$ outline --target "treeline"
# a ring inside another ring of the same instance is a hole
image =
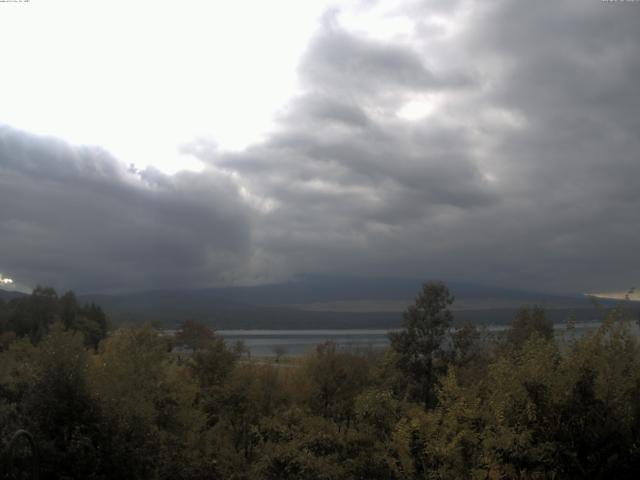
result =
[[[28,428],[41,446],[44,478],[110,479],[357,479],[442,479],[635,478],[640,468],[640,344],[621,308],[614,311],[598,330],[577,337],[570,322],[563,338],[554,337],[552,325],[541,308],[522,309],[504,335],[493,337],[471,325],[452,329],[451,296],[444,284],[425,284],[415,302],[404,311],[403,330],[391,337],[391,347],[383,352],[348,352],[326,342],[302,359],[279,364],[247,359],[240,348],[230,348],[212,330],[193,322],[185,322],[174,341],[194,349],[190,355],[172,353],[169,342],[150,326],[114,330],[94,347],[78,324],[66,325],[59,313],[41,334],[23,330],[4,342],[0,354],[0,437],[4,440],[17,428]]]
[[[52,325],[57,322],[61,323],[65,330],[76,331],[82,334],[86,345],[96,348],[101,340],[105,339],[109,326],[107,317],[101,308],[94,303],[84,304],[79,303],[74,293],[70,291],[59,297],[54,288],[37,286],[30,296],[20,296],[7,301],[0,298],[0,349],[5,349],[16,337],[20,338],[25,337],[35,344],[47,335]]]

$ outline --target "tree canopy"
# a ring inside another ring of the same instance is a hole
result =
[[[44,479],[259,479],[378,480],[447,479],[635,478],[640,465],[640,346],[633,319],[618,310],[595,329],[578,336],[571,327],[562,335],[554,334],[541,308],[522,310],[505,333],[489,335],[472,325],[453,326],[452,296],[444,284],[424,284],[414,304],[406,309],[403,329],[391,336],[391,346],[385,351],[349,351],[328,341],[302,357],[277,361],[243,357],[207,326],[184,322],[180,332],[193,348],[191,354],[171,352],[163,335],[149,325],[119,328],[100,340],[87,342],[81,316],[93,308],[78,306],[71,293],[59,298],[51,289],[39,289],[32,299],[0,304],[3,337],[0,364],[0,451],[16,429],[27,428],[40,445]]]

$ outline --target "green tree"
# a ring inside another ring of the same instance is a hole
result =
[[[553,329],[553,322],[547,318],[544,308],[540,306],[535,306],[531,308],[526,307],[521,309],[516,315],[509,330],[507,330],[506,337],[508,343],[516,348],[521,348],[531,335],[536,334],[547,340],[552,339],[554,334]]]
[[[452,314],[449,308],[454,300],[447,287],[441,282],[430,282],[423,285],[421,293],[416,297],[415,304],[408,306],[403,315],[403,330],[390,333],[391,348],[395,354],[395,362],[398,368],[409,380],[409,391],[411,398],[422,403],[425,408],[433,406],[436,400],[435,387],[438,375],[442,373],[445,367],[443,344],[453,318]]]
[[[355,401],[366,385],[370,373],[366,358],[349,352],[339,352],[334,342],[326,342],[317,346],[314,353],[306,358],[298,371],[300,388],[298,394],[305,405],[315,414],[331,419],[337,423],[344,423],[348,429],[355,416]]]
[[[33,291],[31,296],[13,299],[9,304],[10,312],[8,322],[8,328],[13,331],[20,337],[26,336],[30,338],[32,342],[37,343],[44,337],[53,323],[59,319],[58,310],[58,298],[57,294],[53,288],[37,286]]]
[[[81,332],[86,345],[95,349],[106,336],[109,328],[109,323],[106,315],[100,307],[92,303],[88,305],[80,305],[75,295],[72,291],[67,292],[60,298],[53,288],[37,286],[30,296],[12,299],[3,308],[0,304],[0,333],[12,332],[18,337],[28,337],[33,343],[37,343],[48,333],[50,328],[55,322],[60,321],[65,330]]]
[[[182,367],[177,366],[167,351],[165,342],[156,330],[147,325],[139,328],[121,328],[101,344],[100,352],[94,357],[91,382],[93,390],[100,401],[105,418],[102,431],[103,435],[104,469],[111,471],[111,478],[179,478],[174,475],[175,465],[189,463],[193,451],[197,451],[199,441],[196,435],[205,427],[204,416],[195,407],[197,391],[197,385]]]
[[[69,291],[59,298],[58,307],[59,315],[66,329],[82,332],[85,340],[85,345],[97,349],[99,342],[106,338],[109,327],[108,319],[106,315],[100,307],[93,303],[82,306],[78,303],[77,299],[73,291]]]
[[[84,347],[82,335],[77,332],[64,331],[62,323],[54,323],[50,332],[37,347],[34,365],[34,382],[22,405],[24,417],[28,423],[28,427],[38,438],[43,457],[47,459],[45,473],[48,478],[86,478],[94,469],[98,451],[94,442],[100,422],[99,407],[90,392],[88,381],[89,357]]]
[[[208,326],[192,320],[185,320],[180,325],[175,337],[176,344],[186,346],[195,350],[203,349],[208,347],[217,339],[214,332]]]
[[[11,435],[19,428],[25,428],[22,414],[25,406],[25,399],[32,390],[35,379],[35,359],[37,352],[36,347],[27,339],[18,339],[10,344],[6,349],[0,352],[0,449],[6,446],[4,442],[8,441]]]
[[[197,381],[202,391],[205,392],[213,388],[221,386],[233,370],[239,355],[234,351],[228,349],[226,344],[222,338],[214,335],[209,340],[205,348],[197,349],[191,356],[187,365],[189,370]]]

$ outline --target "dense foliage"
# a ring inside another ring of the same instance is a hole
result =
[[[391,347],[384,352],[342,350],[330,343],[320,345],[306,357],[273,362],[245,357],[242,348],[229,348],[217,335],[201,325],[186,321],[173,341],[190,348],[171,351],[168,339],[149,326],[121,328],[106,335],[106,319],[97,306],[78,306],[71,293],[59,298],[51,289],[37,289],[32,296],[0,305],[0,439],[5,442],[13,431],[26,427],[41,444],[44,478],[105,479],[369,479],[633,478],[640,469],[640,344],[630,321],[618,309],[596,330],[578,337],[570,322],[564,335],[556,337],[542,309],[523,309],[503,336],[491,336],[470,325],[452,329],[449,307],[453,299],[443,284],[427,284],[405,315],[404,330],[391,338]]]
[[[57,322],[61,323],[65,330],[76,331],[82,334],[85,345],[96,348],[101,340],[105,338],[109,327],[106,315],[101,308],[93,303],[85,305],[79,304],[74,293],[70,291],[59,297],[54,289],[37,286],[30,296],[21,296],[5,302],[0,297],[0,350],[4,349],[12,342],[15,337],[26,337],[34,344],[39,342],[49,331],[53,324]]]

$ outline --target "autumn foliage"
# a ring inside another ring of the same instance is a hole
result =
[[[404,329],[392,337],[387,351],[346,351],[331,343],[322,344],[303,358],[276,363],[248,357],[226,345],[222,339],[205,326],[189,322],[182,325],[177,340],[192,347],[191,353],[178,355],[167,347],[167,339],[149,325],[112,331],[96,344],[86,323],[91,316],[87,309],[68,317],[49,293],[32,307],[47,319],[44,325],[11,330],[16,321],[6,303],[1,306],[2,345],[0,353],[0,438],[5,442],[18,427],[31,431],[41,447],[44,478],[110,479],[364,479],[466,479],[632,478],[640,468],[640,349],[633,323],[618,309],[595,330],[579,336],[571,323],[562,335],[555,334],[540,308],[520,311],[511,330],[492,336],[472,326],[453,327],[449,307],[454,299],[443,284],[427,284],[405,315]]]

